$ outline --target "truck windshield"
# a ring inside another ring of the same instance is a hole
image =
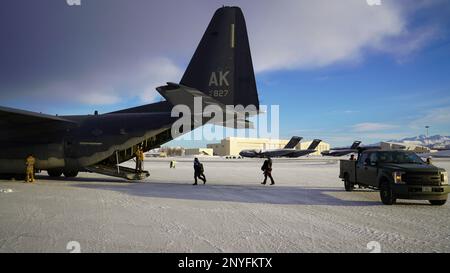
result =
[[[410,152],[392,151],[388,152],[378,152],[378,162],[383,163],[395,163],[399,164],[400,163],[425,164],[424,163],[421,158],[414,153]]]

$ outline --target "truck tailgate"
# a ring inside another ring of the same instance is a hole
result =
[[[356,182],[356,165],[357,161],[353,160],[340,160],[340,173],[339,177],[343,179],[346,172],[349,176],[349,178],[351,182]]]

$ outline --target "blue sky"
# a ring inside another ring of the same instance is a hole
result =
[[[382,1],[382,6],[368,6],[364,0],[332,1],[321,0],[317,1],[286,0],[282,1],[153,1],[83,0],[80,7],[68,7],[64,0],[18,1],[6,0],[0,11],[0,34],[5,38],[0,45],[0,105],[54,114],[86,114],[98,109],[101,113],[161,100],[153,88],[169,81],[178,82],[215,9],[223,4],[240,5],[246,17],[261,104],[280,105],[280,137],[287,138],[296,134],[307,139],[320,138],[334,145],[347,145],[356,139],[369,143],[423,134],[425,125],[431,125],[430,134],[450,135],[450,2],[443,0],[401,1]],[[172,141],[169,145],[199,146],[206,142]]]

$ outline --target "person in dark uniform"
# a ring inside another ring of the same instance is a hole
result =
[[[270,178],[271,182],[270,186],[271,185],[274,185],[275,183],[273,178],[271,174],[272,170],[272,161],[270,157],[264,161],[262,168],[261,166],[261,169],[264,174],[264,180],[261,184],[265,185],[268,177]]]
[[[206,182],[206,178],[204,174],[204,169],[203,164],[197,159],[199,158],[195,158],[194,161],[194,175],[195,183],[192,185],[197,185],[197,178],[198,178],[203,181],[204,185]]]
[[[353,153],[350,157],[351,162],[352,161],[356,160],[355,157],[355,156]]]

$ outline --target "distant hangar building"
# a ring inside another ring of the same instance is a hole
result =
[[[258,138],[249,138],[231,137],[227,137],[219,143],[211,144],[207,144],[207,148],[213,149],[214,155],[221,156],[238,156],[240,151],[248,149],[260,150],[275,149],[279,149],[284,147],[289,141],[289,139],[280,139]],[[330,145],[322,141],[316,149],[317,151],[310,155],[320,155],[321,152],[330,149]],[[294,148],[299,150],[301,149],[303,150],[308,148],[312,141],[302,141]]]
[[[212,156],[213,154],[213,149],[211,148],[188,148],[186,149],[185,150],[185,155],[188,156],[196,156],[200,155],[205,156]]]
[[[380,145],[381,149],[386,150],[405,150],[412,151],[418,153],[428,153],[432,150],[430,148],[423,146],[411,143],[403,143],[385,142],[381,142]]]

